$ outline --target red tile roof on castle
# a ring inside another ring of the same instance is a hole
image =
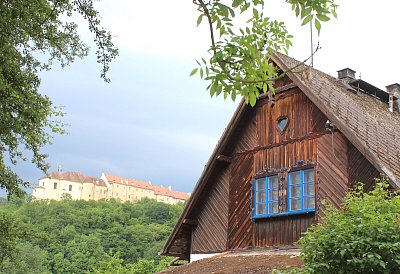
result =
[[[109,183],[112,183],[121,184],[134,186],[139,188],[148,189],[153,189],[151,183],[147,182],[145,182],[130,178],[118,176],[110,174],[105,174],[106,177]]]
[[[153,186],[153,187],[155,194],[156,195],[160,195],[172,197],[176,199],[187,200],[189,197],[190,196],[186,193],[170,190],[169,188],[160,186]]]
[[[125,184],[131,185],[140,188],[152,190],[154,191],[155,195],[161,195],[176,198],[174,199],[186,200],[189,198],[189,194],[183,192],[173,191],[166,187],[152,185],[150,182],[145,182],[130,178],[123,177],[110,174],[105,174],[105,175],[107,179],[110,183]]]
[[[53,172],[41,178],[41,179],[50,178],[50,179],[63,180],[74,182],[83,183],[91,183],[96,184],[102,186],[106,186],[105,182],[102,179],[85,175],[79,172],[73,172],[69,171],[64,173],[60,172]]]
[[[189,194],[187,193],[175,191],[171,191],[173,195],[174,198],[184,200],[188,200],[189,198]]]

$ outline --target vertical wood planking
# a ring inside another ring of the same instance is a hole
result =
[[[327,119],[304,94],[296,88],[286,93],[283,93],[278,96],[274,106],[270,107],[268,103],[261,104],[257,111],[257,140],[259,146],[268,146],[292,140],[298,138],[306,136],[311,133],[322,132],[325,130],[324,126]],[[289,120],[288,128],[282,133],[278,133],[280,132],[276,129],[278,117],[288,116]]]
[[[293,245],[312,223],[315,219],[314,213],[312,214],[284,216],[264,219],[255,221],[254,246],[261,247],[287,245]],[[255,164],[255,169],[257,170],[265,168],[288,168],[298,160],[302,160],[312,162],[316,162],[316,139],[311,139],[287,144],[269,149],[258,151],[254,154]]]
[[[274,146],[268,149],[260,149],[254,152],[254,162],[251,175],[250,167],[245,164],[250,162],[247,154],[241,154],[233,164],[231,172],[229,227],[228,231],[229,249],[255,245],[259,247],[266,246],[292,245],[315,219],[313,214],[281,217],[257,220],[253,223],[250,222],[250,212],[247,212],[250,205],[250,187],[248,181],[254,173],[261,169],[270,168],[276,169],[289,168],[299,160],[315,163],[317,159],[316,139],[309,139],[297,140],[313,133],[323,132],[326,118],[321,112],[315,110],[315,106],[298,90],[294,89],[289,92],[278,97],[272,109],[268,104],[261,104],[256,111],[256,129],[253,125],[246,127],[247,131],[240,134],[253,136],[258,143],[259,147]],[[278,118],[286,115],[289,119],[289,125],[285,132],[281,133],[277,130],[276,123]],[[254,226],[254,232],[251,238],[248,233]],[[237,194],[239,188],[246,189],[243,193]],[[238,202],[238,199],[245,199],[246,202],[242,201]],[[243,239],[238,239],[243,232]],[[251,140],[248,136],[245,140]],[[323,117],[314,117],[314,115]]]

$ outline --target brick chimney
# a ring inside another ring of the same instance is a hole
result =
[[[338,79],[343,81],[347,83],[353,80],[355,80],[355,73],[357,72],[349,68],[346,68],[338,71],[337,70],[338,74]]]
[[[389,94],[389,103],[388,110],[391,112],[400,112],[399,100],[400,98],[400,84],[396,83],[391,85],[386,86],[387,93]]]

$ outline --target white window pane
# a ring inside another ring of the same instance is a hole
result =
[[[258,215],[267,213],[266,212],[266,204],[256,204],[256,214]]]
[[[293,210],[297,210],[301,209],[301,204],[300,199],[290,199],[290,209]]]
[[[300,171],[296,171],[298,172],[293,172],[289,173],[290,179],[290,184],[299,184],[301,182]]]
[[[306,197],[304,200],[304,202],[305,208],[312,209],[316,208],[315,207],[315,198],[313,197]]]
[[[269,177],[269,189],[276,188],[278,188],[278,176],[277,175]]]
[[[269,213],[279,213],[278,204],[278,202],[270,202],[269,205]]]
[[[266,178],[260,178],[256,180],[256,190],[265,190],[266,186]]]
[[[270,201],[274,200],[278,200],[278,189],[272,189],[274,190],[269,190],[269,199]]]
[[[304,195],[310,196],[311,195],[315,195],[315,187],[314,183],[310,183],[312,184],[305,184],[304,187]]]
[[[300,189],[300,185],[291,185],[290,188],[290,197],[300,197],[301,192]]]
[[[305,183],[309,183],[314,182],[314,169],[306,169],[308,170],[304,170],[304,181]]]
[[[265,202],[266,198],[266,194],[264,190],[263,192],[257,192],[256,195],[256,202]]]

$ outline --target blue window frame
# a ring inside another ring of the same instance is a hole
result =
[[[315,190],[314,173],[314,169],[306,169],[288,173],[288,212],[309,212],[315,210]]]
[[[276,216],[311,212],[315,211],[315,192],[314,169],[312,168],[290,172],[287,175],[287,185],[284,184],[280,185],[280,180],[285,181],[284,177],[277,174],[270,176],[255,179],[254,186],[254,208],[252,218],[259,218]]]

